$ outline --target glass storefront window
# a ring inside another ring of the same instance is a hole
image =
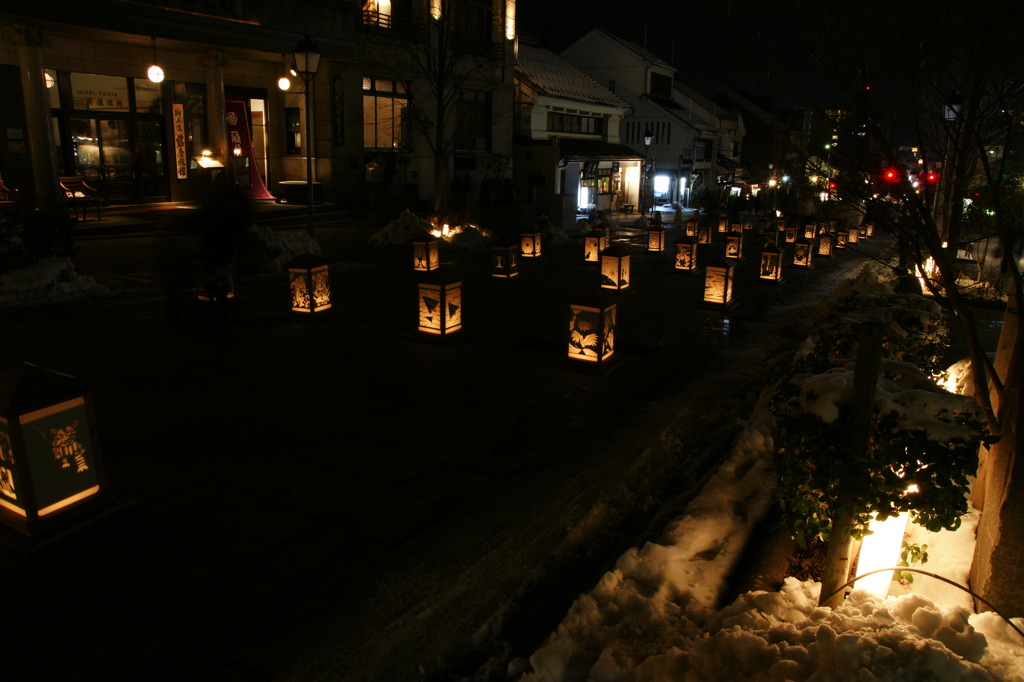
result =
[[[162,113],[161,85],[142,78],[134,78],[134,84],[136,107],[136,112],[143,113],[157,114]]]
[[[95,74],[71,73],[71,79],[73,106],[75,110],[118,112],[128,112],[130,103],[127,78],[123,77],[99,75]]]

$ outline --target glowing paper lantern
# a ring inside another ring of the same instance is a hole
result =
[[[847,238],[848,244],[856,244],[859,242],[860,232],[859,228],[853,227],[848,229],[848,236]]]
[[[417,285],[418,293],[418,331],[422,338],[433,340],[448,340],[457,336],[463,329],[462,281],[454,272],[442,267],[422,276]]]
[[[84,385],[73,377],[26,363],[0,378],[0,521],[31,537],[57,530],[107,498],[108,491],[100,455],[91,395]]]
[[[743,223],[732,223],[730,226],[730,232],[735,234],[736,233],[742,233],[743,229]]]
[[[608,247],[608,240],[606,231],[602,229],[600,230],[593,230],[584,236],[584,262],[589,263],[596,264],[600,262],[600,253]]]
[[[541,258],[542,254],[542,244],[541,233],[537,231],[522,232],[521,239],[521,254],[522,258],[532,260],[537,260]]]
[[[759,275],[760,280],[775,283],[782,283],[782,264],[781,251],[775,244],[768,242],[763,247],[760,260]]]
[[[826,233],[820,236],[818,242],[818,256],[832,258],[832,253],[833,238],[830,234]]]
[[[789,225],[784,228],[784,233],[785,243],[795,243],[797,236],[797,230],[796,226]]]
[[[287,266],[291,299],[291,310],[295,313],[303,314],[322,313],[331,309],[331,291],[329,266],[323,258],[312,254],[305,254],[291,261]]]
[[[627,249],[619,245],[613,245],[601,252],[600,261],[600,283],[602,288],[621,293],[630,289],[630,255]]]
[[[814,223],[808,223],[804,225],[803,235],[804,239],[808,239],[809,240],[815,238],[817,232],[816,227]]]
[[[697,235],[699,244],[712,244],[712,234],[710,226],[706,223],[702,223],[697,226]]]
[[[730,260],[741,261],[743,260],[743,237],[742,232],[738,234],[731,234],[727,236],[726,240],[725,257]]]
[[[812,263],[813,257],[813,240],[801,239],[795,242],[794,246],[793,265],[801,268],[809,269],[813,267]]]
[[[605,373],[615,368],[622,360],[616,349],[617,306],[615,302],[594,293],[581,293],[568,306],[567,361],[571,367]]]
[[[847,247],[848,237],[848,231],[845,229],[840,229],[836,234],[836,239],[834,245],[836,249],[844,249]]]
[[[496,278],[509,279],[518,277],[519,273],[519,267],[520,247],[519,243],[503,242],[499,242],[491,245],[492,276]]]
[[[723,259],[718,259],[709,263],[705,267],[705,276],[703,297],[702,301],[705,306],[720,309],[729,310],[735,307],[734,290],[735,265]]]
[[[656,223],[649,228],[648,233],[648,243],[647,250],[650,252],[660,252],[664,251],[665,245],[665,230],[663,225]]]
[[[873,223],[867,223],[863,226],[864,230],[863,236],[866,238],[872,238],[874,233],[874,227],[875,227]]]
[[[697,233],[697,221],[693,219],[685,221],[685,237],[695,237]]]
[[[432,271],[440,267],[439,252],[439,239],[429,233],[425,232],[411,240],[413,255],[413,267],[415,271],[424,272]]]
[[[674,269],[686,272],[695,272],[698,268],[698,251],[696,237],[684,237],[675,243],[676,251],[674,265]]]
[[[720,219],[718,223],[718,233],[726,233],[728,226],[728,219]]]

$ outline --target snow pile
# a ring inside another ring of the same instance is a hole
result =
[[[767,469],[771,443],[762,424],[749,424],[726,464],[658,542],[628,550],[590,592],[580,596],[558,628],[527,662],[517,659],[508,671],[522,682],[632,682],[730,680],[996,680],[1024,682],[1024,640],[995,613],[970,614],[957,594],[951,603],[933,601],[916,582],[914,592],[880,600],[858,589],[836,610],[817,607],[820,583],[787,578],[779,592],[750,592],[720,610],[714,608],[727,589],[725,578],[736,566],[738,556],[769,501]],[[967,522],[957,532],[930,533],[920,529],[934,556],[971,556],[975,523]],[[924,576],[918,582],[940,583]]]
[[[316,239],[304,231],[298,232],[275,231],[268,227],[253,225],[244,234],[238,256],[239,263],[243,268],[260,272],[282,272],[291,261],[300,256],[308,254],[322,256],[323,252]]]
[[[369,244],[375,246],[404,245],[408,244],[410,240],[422,234],[429,232],[434,228],[429,222],[420,218],[406,209],[395,219],[391,221],[382,229],[372,235],[369,240]]]
[[[915,367],[907,363],[883,359],[880,364],[880,375],[876,386],[875,411],[882,414],[898,413],[902,428],[924,430],[931,441],[946,442],[956,438],[963,439],[963,427],[959,424],[966,416],[980,422],[981,415],[977,404],[970,397],[947,392],[935,384]],[[798,400],[801,412],[814,415],[824,423],[834,423],[840,415],[842,404],[848,404],[854,381],[855,362],[846,362],[826,373],[814,375],[797,375],[791,381],[800,388]]]
[[[0,307],[9,307],[33,305],[44,303],[75,302],[108,293],[108,288],[98,284],[92,277],[78,275],[72,260],[66,257],[55,257],[44,259],[26,267],[15,270],[0,276]]]

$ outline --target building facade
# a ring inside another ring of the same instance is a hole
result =
[[[618,140],[621,120],[631,110],[627,102],[553,52],[536,46],[521,44],[518,50],[515,71],[515,179],[517,187],[526,188],[526,199],[560,226],[568,225],[579,213],[629,211],[639,205],[641,156]]]
[[[65,2],[58,0],[0,12],[0,83],[9,95],[0,105],[5,138],[0,149],[0,175],[29,206],[52,207],[63,203],[58,177],[79,175],[97,188],[106,205],[197,200],[209,186],[211,174],[222,174],[253,199],[305,199],[294,187],[312,179],[321,199],[351,204],[428,205],[437,191],[449,199],[455,176],[474,185],[483,182],[491,155],[511,157],[512,57],[515,32],[515,0],[300,0],[288,4],[257,0],[193,0]],[[294,70],[296,46],[306,35],[322,55],[308,86]],[[163,79],[150,78],[151,65],[162,67]]]

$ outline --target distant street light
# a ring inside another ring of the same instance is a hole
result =
[[[317,73],[321,57],[320,49],[307,34],[298,44],[293,51],[294,62],[296,74],[301,78],[305,85],[304,99],[306,114],[306,140],[305,144],[307,193],[307,231],[310,236],[315,236],[314,211],[314,197],[311,148],[314,140],[311,119],[311,87]]]

